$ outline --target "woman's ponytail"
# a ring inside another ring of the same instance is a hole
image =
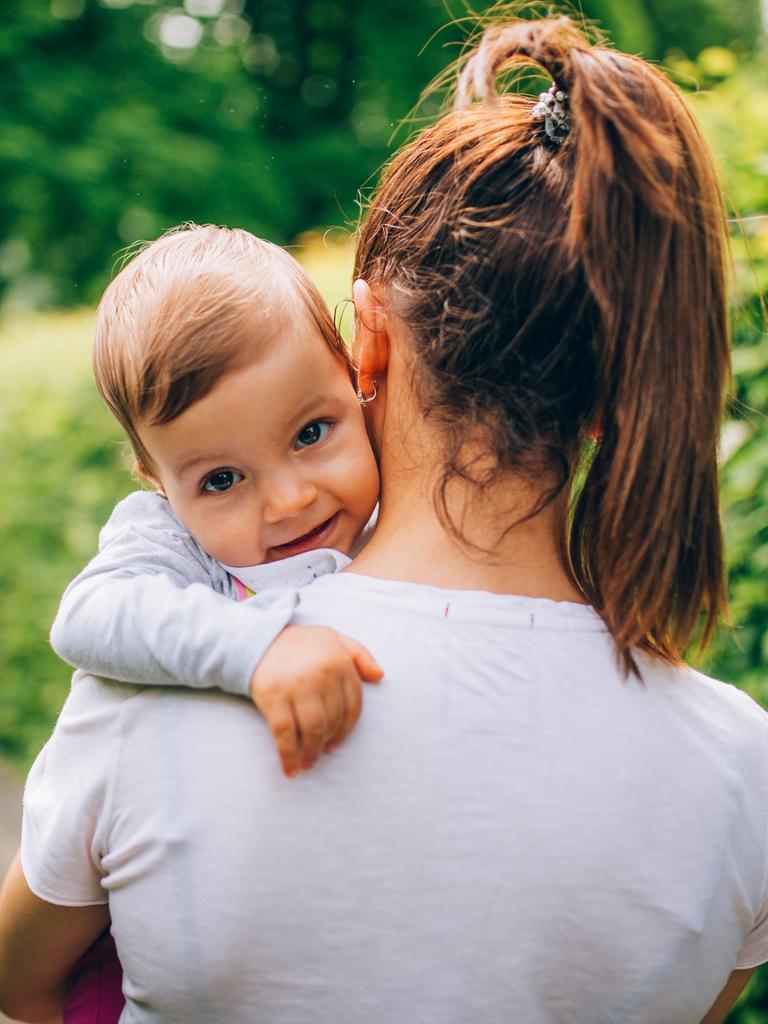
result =
[[[681,658],[704,608],[702,642],[707,640],[725,604],[717,471],[717,456],[723,397],[729,371],[726,299],[725,217],[715,172],[705,143],[678,93],[660,73],[644,62],[600,48],[575,47],[570,50],[573,181],[566,244],[580,263],[600,313],[597,344],[597,444],[574,506],[569,552],[576,579],[600,610],[630,665],[632,646],[643,646],[674,662]]]
[[[559,481],[574,488],[566,547],[574,578],[609,626],[627,668],[634,668],[632,649],[645,648],[672,662],[680,660],[704,610],[702,638],[706,641],[725,605],[717,478],[719,428],[729,364],[725,286],[726,242],[724,210],[710,154],[681,96],[659,71],[643,61],[590,43],[568,18],[516,21],[489,29],[463,68],[457,91],[457,110],[414,142],[394,161],[362,233],[357,273],[397,282],[402,314],[411,327],[437,403],[455,415],[483,413],[494,425],[499,466],[534,464],[548,453],[571,468]],[[550,75],[567,111],[567,131],[549,132],[532,99],[516,94],[495,95],[498,72],[518,62],[536,65]],[[462,317],[445,315],[463,303]]]

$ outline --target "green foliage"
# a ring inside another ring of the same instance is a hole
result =
[[[5,499],[0,506],[0,544],[4,555],[0,564],[0,648],[3,652],[3,684],[0,690],[0,753],[27,763],[48,735],[57,709],[66,693],[70,673],[47,646],[47,631],[62,590],[72,575],[94,552],[97,525],[104,522],[116,498],[130,490],[130,480],[121,466],[119,432],[100,403],[90,380],[88,353],[91,316],[80,313],[29,318],[4,331],[0,340],[0,471],[5,481]]]
[[[768,565],[768,340],[764,312],[764,292],[768,277],[768,217],[764,212],[768,207],[768,124],[755,115],[768,101],[768,74],[760,64],[737,68],[730,78],[693,98],[695,108],[719,157],[732,207],[733,261],[736,295],[734,314],[734,359],[735,385],[723,438],[722,489],[730,572],[730,590],[733,630],[722,632],[707,663],[717,675],[736,680],[768,707],[768,677],[764,668],[768,654],[768,603],[765,582]]]
[[[0,293],[15,306],[77,305],[94,301],[107,280],[116,251],[138,238],[150,238],[184,220],[236,224],[285,244],[303,230],[355,222],[357,189],[376,178],[395,128],[416,103],[423,87],[459,52],[460,42],[476,23],[467,0],[202,0],[183,5],[179,0],[5,0],[0,23]],[[660,59],[672,48],[691,59],[705,46],[736,42],[746,52],[759,39],[759,0],[571,0],[571,7],[613,31],[618,46]],[[483,0],[472,7],[481,15],[494,5]]]
[[[643,4],[646,15],[654,27],[654,47],[656,55],[660,57],[672,50],[678,49],[693,58],[707,47],[719,45],[732,47],[738,52],[744,52],[752,49],[761,32],[761,6],[748,0],[729,0],[725,3],[718,0],[688,0],[684,3],[670,3],[666,0],[644,0]]]
[[[116,251],[137,238],[149,238],[184,220],[236,224],[284,243],[305,229],[354,219],[356,190],[383,161],[393,126],[446,58],[437,46],[429,59],[418,59],[418,49],[446,16],[435,4],[345,5],[333,2],[248,4],[243,16],[226,12],[235,4],[212,4],[225,12],[219,19],[195,19],[170,5],[155,11],[142,4],[104,6],[93,0],[72,6],[71,0],[10,0],[4,6],[0,39],[0,172],[5,186],[0,192],[0,277],[15,304],[33,307],[94,301],[106,282]],[[196,47],[169,44],[198,24],[207,28]],[[394,44],[409,55],[396,74],[388,75]],[[408,23],[408,33],[396,33],[397,22]]]
[[[730,64],[720,55],[705,51],[697,62],[680,69],[705,83],[718,82],[691,99],[719,160],[732,206],[733,261],[736,295],[734,314],[734,387],[723,437],[722,494],[728,556],[732,628],[721,632],[703,666],[715,675],[736,682],[768,708],[768,586],[768,380],[768,338],[764,302],[768,273],[768,125],[757,113],[768,105],[768,74],[763,64]],[[729,1017],[729,1024],[760,1024],[768,1018],[768,971],[759,971]]]

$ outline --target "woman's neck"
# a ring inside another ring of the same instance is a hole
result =
[[[457,589],[474,589],[584,603],[584,599],[564,565],[560,542],[563,535],[564,503],[560,498],[529,519],[525,519],[541,494],[539,480],[535,487],[520,476],[509,474],[488,488],[466,481],[453,481],[446,492],[447,510],[458,531],[455,535],[441,518],[435,500],[441,460],[433,462],[435,447],[427,445],[432,458],[427,457],[427,451],[415,452],[412,443],[407,448],[383,445],[382,476],[383,486],[378,524],[372,540],[354,561],[350,571],[367,575]],[[427,473],[431,462],[437,472]]]
[[[471,475],[484,479],[481,484],[456,474],[443,490],[440,486],[446,460],[446,430],[437,417],[424,412],[413,354],[413,341],[405,324],[390,309],[386,329],[369,327],[363,317],[361,339],[357,352],[362,372],[378,379],[377,395],[365,408],[369,431],[380,466],[382,486],[378,524],[371,541],[353,562],[350,571],[373,576],[456,589],[473,589],[585,603],[565,564],[562,548],[566,513],[565,496],[548,503],[534,516],[529,515],[553,481],[544,472],[534,479],[518,473],[493,474],[492,438],[479,426],[465,436],[461,455]],[[437,497],[444,492],[447,519],[440,515]]]

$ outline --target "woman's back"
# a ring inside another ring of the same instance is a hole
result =
[[[114,931],[125,969],[129,1021],[219,1020],[284,1024],[313,1019],[339,1024],[423,1022],[692,1022],[704,1015],[732,970],[768,957],[768,928],[745,939],[766,910],[765,871],[768,830],[768,718],[737,689],[643,658],[643,683],[621,677],[613,645],[599,618],[587,606],[396,583],[348,573],[318,581],[303,593],[298,622],[331,624],[360,638],[387,669],[380,689],[368,692],[360,727],[344,747],[299,781],[281,778],[264,725],[235,699],[205,693],[146,692],[84,679],[73,689],[46,772],[58,780],[67,769],[67,732],[77,724],[79,772],[93,770],[92,800],[100,809],[91,842],[109,889]],[[61,872],[67,846],[49,840],[49,865]],[[106,748],[121,734],[120,762],[111,778]]]

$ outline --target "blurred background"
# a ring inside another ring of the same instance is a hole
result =
[[[120,433],[101,406],[90,378],[89,347],[94,305],[113,271],[119,250],[185,220],[239,225],[296,250],[332,304],[350,293],[351,238],[358,212],[384,161],[417,122],[401,125],[430,79],[455,57],[474,20],[458,0],[62,0],[4,0],[0,14],[0,481],[0,755],[9,771],[21,774],[44,741],[68,688],[69,670],[49,651],[46,634],[63,587],[95,550],[97,532],[116,501],[132,489]],[[722,483],[730,566],[731,625],[698,664],[768,702],[768,351],[760,307],[768,273],[768,0],[584,0],[579,6],[622,48],[662,63],[686,92],[719,160],[732,218],[735,382],[722,442]],[[768,1023],[768,980],[757,979],[731,1017],[740,1024]],[[419,119],[435,115],[438,96],[419,105]],[[476,0],[475,13],[491,7]]]

